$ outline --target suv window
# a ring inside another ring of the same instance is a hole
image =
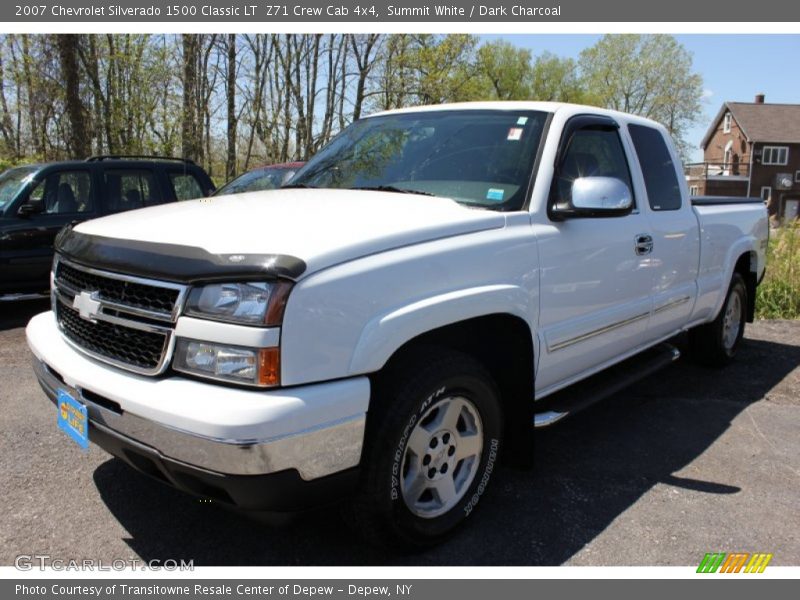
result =
[[[152,171],[144,169],[135,170],[121,169],[117,170],[109,169],[104,174],[107,208],[108,212],[120,212],[157,204],[161,203],[161,195]]]
[[[583,177],[600,176],[617,178],[626,184],[633,198],[630,173],[622,144],[616,128],[589,128],[576,131],[572,136],[559,167],[555,190],[557,195],[556,202],[568,204],[571,199],[572,182],[576,179]]]
[[[189,173],[181,173],[171,172],[169,177],[175,196],[178,201],[200,198],[205,196],[202,187],[193,174]]]
[[[681,192],[673,161],[661,132],[651,127],[631,124],[629,129],[643,174],[646,189],[650,206],[653,211],[678,210],[681,206]]]
[[[30,193],[28,200],[41,204],[43,214],[64,214],[87,213],[93,210],[91,177],[88,171],[61,171],[46,176],[44,180],[38,183]]]

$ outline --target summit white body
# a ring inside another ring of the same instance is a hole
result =
[[[446,198],[382,192],[320,189],[287,189],[171,204],[98,219],[78,225],[75,231],[104,237],[193,246],[218,254],[287,254],[303,260],[307,266],[291,290],[281,329],[271,334],[280,343],[282,391],[245,391],[176,376],[156,384],[113,367],[64,355],[78,352],[65,344],[50,344],[60,335],[51,316],[36,317],[28,335],[35,354],[46,363],[58,365],[68,382],[76,381],[90,389],[94,379],[123,409],[183,431],[232,439],[271,439],[365,414],[369,408],[368,375],[379,372],[397,350],[421,334],[475,317],[498,314],[515,316],[527,325],[533,346],[535,397],[539,399],[698,324],[713,320],[722,306],[737,260],[749,254],[754,278],[763,276],[768,225],[763,205],[692,206],[679,158],[662,127],[645,119],[595,108],[553,103],[482,103],[409,109],[431,111],[452,109],[539,110],[551,113],[528,206],[519,211],[502,213],[466,207]],[[619,123],[637,205],[633,213],[616,218],[549,220],[546,208],[563,127],[572,116],[586,114],[607,115]],[[651,211],[641,170],[626,125],[633,122],[660,130],[668,142],[683,196],[679,211]],[[146,388],[165,396],[177,385],[187,399],[177,402],[136,395]],[[641,257],[635,253],[635,237],[644,232],[653,238],[653,251]],[[236,326],[230,326],[224,341],[236,340]],[[179,317],[176,329],[198,326]],[[215,322],[211,336],[227,326]]]

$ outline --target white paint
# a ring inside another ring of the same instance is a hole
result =
[[[307,273],[396,247],[503,226],[504,220],[501,214],[471,209],[445,198],[371,191],[341,190],[283,189],[207,198],[161,205],[113,215],[85,222],[75,227],[74,231],[114,238],[200,247],[214,254],[286,254],[303,259],[308,265]]]
[[[175,335],[179,337],[218,343],[256,348],[277,347],[280,340],[280,327],[264,328],[232,324],[186,316],[181,316],[177,321]]]
[[[364,377],[302,387],[270,391],[255,391],[206,383],[181,377],[156,378],[141,376],[114,368],[86,357],[69,346],[63,339],[58,329],[52,311],[35,316],[29,323],[26,332],[29,346],[34,354],[62,375],[69,385],[84,388],[117,402],[124,411],[184,431],[214,438],[233,440],[265,440],[280,437],[366,413],[369,396],[369,381]]]

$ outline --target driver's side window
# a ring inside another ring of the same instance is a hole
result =
[[[553,201],[556,205],[566,207],[570,206],[573,183],[576,179],[586,177],[611,177],[621,180],[627,187],[632,198],[633,196],[630,173],[622,144],[616,128],[601,128],[593,127],[575,131],[569,141],[558,167],[555,181]]]
[[[91,177],[87,171],[64,171],[49,175],[43,180],[37,183],[28,196],[28,204],[39,206],[41,214],[77,214],[91,212],[92,208]]]

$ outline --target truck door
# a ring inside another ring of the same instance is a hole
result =
[[[35,211],[24,217],[18,216],[8,245],[14,270],[11,274],[19,291],[43,291],[49,288],[49,274],[53,257],[53,243],[58,232],[66,225],[80,222],[95,216],[95,204],[91,173],[88,169],[71,169],[51,172],[35,183],[23,203],[35,207]]]
[[[633,200],[632,209],[619,215],[600,217],[582,216],[551,221],[538,237],[541,270],[540,289],[540,358],[536,384],[537,394],[547,393],[618,360],[642,343],[650,313],[653,278],[646,240],[650,234],[649,223],[638,207],[631,178],[630,162],[616,122],[608,117],[581,114],[567,121],[561,140],[548,205],[570,203],[572,183],[581,178],[602,177],[618,179],[626,185]]]
[[[689,319],[697,293],[696,285],[700,252],[699,224],[686,195],[682,191],[680,181],[679,162],[661,131],[645,125],[630,124],[628,128],[642,174],[646,199],[645,211],[652,235],[651,270],[654,276],[653,293],[653,313],[649,322],[647,337],[652,340],[662,338],[678,332]]]

